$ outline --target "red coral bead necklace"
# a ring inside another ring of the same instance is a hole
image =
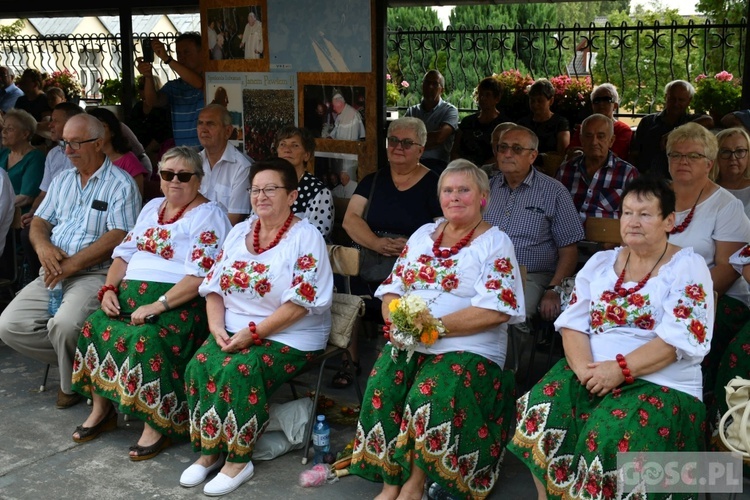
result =
[[[255,226],[253,234],[253,248],[256,254],[262,253],[274,247],[278,244],[285,233],[289,228],[294,217],[294,213],[290,211],[291,212],[274,239],[267,248],[260,247],[259,237],[261,228],[261,221],[258,219]]]
[[[669,243],[666,242],[665,248],[660,257],[649,272],[633,287],[626,289],[622,287],[630,257],[632,252],[629,251],[625,264],[614,286],[614,292],[621,297],[625,297],[642,289],[650,278],[653,272],[666,253]]]
[[[698,197],[695,202],[690,211],[686,217],[683,222],[673,228],[670,232],[670,234],[678,234],[683,232],[689,225],[694,215],[698,201],[699,201],[705,186],[703,187],[699,193]]]
[[[198,193],[194,198],[180,209],[173,218],[165,221],[164,218],[167,206],[167,202],[166,199],[163,206],[158,215],[158,221],[159,225],[166,225],[175,223],[176,221],[180,219],[186,210],[195,200],[198,196]]]
[[[447,258],[452,255],[456,255],[459,251],[469,243],[477,227],[481,224],[482,220],[480,220],[475,227],[464,237],[449,249],[445,249],[441,250],[439,247],[443,239],[445,229],[448,224],[446,223],[441,232],[434,242],[432,248],[433,254],[437,257]]]

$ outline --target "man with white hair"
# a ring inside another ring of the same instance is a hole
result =
[[[576,208],[584,221],[588,217],[619,218],[621,195],[627,183],[638,176],[638,170],[634,167],[614,154],[611,149],[615,139],[613,120],[603,114],[595,113],[585,119],[581,126],[582,155],[562,164],[557,173],[557,178],[571,193]]]
[[[365,138],[365,128],[360,113],[350,105],[346,103],[345,99],[341,94],[337,93],[332,98],[332,107],[336,116],[333,129],[329,138],[343,140],[361,140]]]
[[[610,83],[604,83],[595,87],[590,96],[593,114],[601,114],[613,120],[614,137],[614,141],[610,149],[616,156],[623,160],[627,161],[629,157],[629,153],[633,132],[630,125],[616,119],[614,115],[618,110],[620,100],[618,92],[615,86]],[[570,158],[572,152],[580,153],[582,149],[581,138],[581,126],[576,126],[570,141],[568,148],[568,155]]]
[[[14,84],[15,74],[11,67],[4,66],[0,66],[0,110],[3,114],[14,107],[18,98],[24,95],[24,92]]]
[[[665,178],[670,179],[666,149],[666,138],[671,131],[684,124],[693,121],[710,129],[714,125],[711,117],[707,115],[700,115],[687,113],[691,101],[695,93],[695,89],[689,82],[682,80],[675,80],[665,85],[665,108],[660,112],[651,114],[643,117],[637,128],[631,144],[630,161],[638,168],[641,173],[651,173]]]
[[[344,198],[348,199],[352,197],[358,184],[358,183],[352,180],[350,175],[346,170],[342,170],[339,177],[341,183],[334,187],[332,191],[333,196],[339,198]]]
[[[46,195],[31,221],[30,239],[41,263],[42,271],[36,279],[23,288],[0,315],[0,340],[23,355],[42,362],[59,366],[60,383],[56,405],[58,409],[70,408],[83,398],[71,389],[74,356],[78,338],[85,319],[98,308],[97,293],[105,282],[113,250],[134,226],[141,206],[141,197],[133,179],[128,173],[112,164],[102,149],[105,128],[95,116],[82,113],[70,117],[65,124],[62,135],[66,155],[75,168],[65,169],[53,179]],[[49,291],[58,284],[63,288],[63,300],[56,313],[48,312]]]

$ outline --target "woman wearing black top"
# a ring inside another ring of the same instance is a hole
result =
[[[518,120],[518,124],[526,127],[535,132],[539,139],[538,152],[543,153],[551,153],[564,154],[570,142],[570,129],[568,120],[564,117],[551,111],[551,107],[554,102],[555,90],[553,85],[546,79],[540,79],[530,86],[529,95],[529,106],[532,113]]]
[[[437,195],[438,175],[419,162],[427,137],[425,125],[419,118],[404,117],[390,123],[387,135],[387,150],[388,166],[364,177],[357,187],[349,203],[343,222],[343,228],[354,242],[362,247],[370,249],[384,256],[395,258],[402,252],[408,238],[416,229],[442,215]],[[347,371],[343,370],[334,377],[333,383],[334,387],[347,387],[352,381]],[[374,299],[367,304],[376,323],[380,317],[380,300]],[[379,282],[361,283],[372,297]],[[350,350],[353,360],[358,359],[354,336]],[[355,362],[359,374],[359,365]]]

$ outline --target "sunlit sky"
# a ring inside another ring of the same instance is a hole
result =
[[[697,0],[631,0],[631,6],[643,5],[647,8],[654,9],[655,6],[660,4],[673,9],[677,9],[680,14],[685,15],[690,15],[698,13],[695,7]],[[438,15],[444,26],[448,24],[449,15],[453,7],[454,6],[441,6],[439,7],[432,7],[437,11]]]

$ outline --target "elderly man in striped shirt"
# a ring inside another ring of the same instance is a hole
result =
[[[133,227],[141,207],[141,200],[137,186],[129,174],[111,163],[102,150],[104,128],[99,120],[87,114],[80,114],[70,118],[64,126],[63,141],[66,155],[75,168],[63,171],[53,179],[48,192],[31,221],[30,239],[42,265],[40,276],[21,290],[0,316],[0,339],[21,354],[59,367],[60,383],[56,406],[62,410],[78,403],[82,397],[71,390],[72,365],[78,337],[84,320],[98,307],[97,292],[104,283],[114,248]],[[62,283],[63,299],[58,311],[53,316],[48,310],[49,290]]]

